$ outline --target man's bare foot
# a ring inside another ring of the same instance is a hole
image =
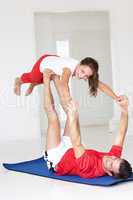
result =
[[[25,96],[27,96],[31,94],[34,88],[37,84],[33,83],[31,83],[28,88],[25,94]]]
[[[19,96],[21,95],[21,88],[22,82],[20,78],[18,76],[16,79],[15,77],[14,88],[14,93]]]

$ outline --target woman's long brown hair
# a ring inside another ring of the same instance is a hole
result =
[[[83,60],[81,60],[80,64],[83,65],[88,65],[91,69],[93,71],[93,75],[88,78],[89,90],[91,96],[97,96],[98,87],[99,81],[99,76],[98,71],[99,67],[98,62],[94,59],[90,57],[88,57],[84,58]]]

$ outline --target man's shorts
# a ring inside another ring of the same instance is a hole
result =
[[[61,141],[61,143],[55,148],[51,149],[47,151],[44,159],[47,161],[47,165],[49,169],[54,169],[56,165],[60,162],[61,159],[68,149],[72,148],[72,144],[70,138],[71,137],[66,136],[62,136]]]

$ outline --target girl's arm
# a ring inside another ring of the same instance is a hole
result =
[[[109,96],[113,98],[114,100],[119,101],[119,96],[117,96],[109,86],[100,81],[99,82],[99,86],[98,87],[101,91],[105,93]]]

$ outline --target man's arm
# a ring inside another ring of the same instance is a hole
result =
[[[54,76],[53,80],[57,91],[60,98],[61,103],[64,110],[66,113],[66,106],[68,102],[72,99],[70,93],[69,85],[68,85],[71,74],[71,72],[68,68],[64,68],[63,72],[61,77],[57,75]]]
[[[99,80],[99,84],[98,87],[101,91],[105,93],[109,96],[113,98],[113,99],[117,101],[119,97],[117,96],[109,86],[100,81]]]
[[[68,129],[70,136],[71,140],[75,155],[76,158],[78,158],[83,155],[83,154],[85,151],[85,147],[82,145],[81,140],[80,128],[78,116],[78,112],[76,107],[76,103],[75,105],[74,101],[71,101],[67,106],[67,118],[68,122],[69,130]]]
[[[120,122],[120,126],[119,129],[118,134],[117,136],[114,144],[119,146],[123,147],[124,142],[127,131],[128,125],[128,100],[125,96],[125,98],[121,103],[120,105],[122,109],[121,114]]]

